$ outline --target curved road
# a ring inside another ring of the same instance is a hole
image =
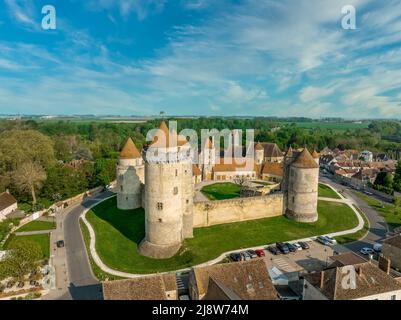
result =
[[[346,244],[344,246],[353,251],[358,253],[364,247],[372,247],[376,243],[381,243],[386,237],[388,230],[388,226],[386,222],[382,216],[365,202],[358,197],[353,194],[352,189],[337,183],[325,177],[320,177],[320,181],[328,184],[341,193],[345,197],[352,200],[363,212],[368,220],[370,224],[370,228],[368,234],[361,240]]]
[[[95,204],[112,195],[112,192],[103,192],[87,199],[79,205],[75,205],[65,216],[63,222],[63,226],[66,254],[66,260],[68,272],[69,286],[60,296],[60,293],[56,299],[65,300],[98,300],[103,298],[100,283],[95,277],[92,272],[86,250],[85,244],[80,229],[79,218],[85,209]]]

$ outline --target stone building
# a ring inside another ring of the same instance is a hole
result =
[[[401,271],[401,236],[399,233],[398,235],[390,237],[383,242],[382,249],[382,253],[384,257],[388,258],[391,262],[391,267],[397,270]]]
[[[0,221],[5,220],[7,217],[9,215],[17,210],[17,200],[7,191],[0,194]]]
[[[206,226],[226,222],[243,221],[286,213],[289,218],[302,222],[312,222],[317,220],[317,197],[319,166],[308,150],[294,151],[290,148],[284,157],[277,145],[270,143],[258,143],[255,147],[255,153],[252,158],[248,155],[247,161],[240,163],[233,157],[231,163],[217,163],[215,147],[210,139],[206,140],[200,153],[200,158],[208,160],[198,165],[193,163],[192,149],[186,138],[177,134],[174,130],[170,131],[163,121],[151,143],[140,153],[130,138],[122,149],[117,167],[117,207],[122,210],[130,210],[142,207],[145,211],[145,237],[139,246],[139,250],[142,255],[159,259],[172,257],[178,252],[184,239],[193,237],[193,226]],[[219,206],[194,206],[194,185],[206,179],[225,181],[240,179],[266,179],[278,183],[275,193],[259,198],[238,199],[241,203],[225,203]],[[243,208],[240,210],[233,210],[228,208]]]
[[[178,291],[175,274],[164,274],[162,275],[146,276],[137,278],[113,281],[106,281],[102,283],[103,295],[104,300],[178,300]]]
[[[304,275],[303,292],[303,300],[401,300],[401,284],[394,278],[371,262],[363,262],[361,263],[341,264],[336,264],[322,271]],[[354,277],[354,281],[351,282],[349,277]],[[354,286],[350,286],[353,282]]]
[[[152,142],[146,151],[145,162],[145,219],[146,235],[139,247],[141,254],[155,258],[169,258],[178,252],[184,239],[192,237],[193,233],[193,205],[194,191],[191,154],[189,145],[186,139],[169,130],[163,121]]]
[[[278,293],[273,285],[263,259],[252,259],[254,260],[230,263],[226,263],[202,267],[192,268],[189,279],[189,292],[192,300],[278,300]]]

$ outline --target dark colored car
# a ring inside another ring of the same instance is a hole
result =
[[[63,240],[59,240],[59,242],[58,240],[56,244],[58,248],[61,248],[65,246],[65,245]]]
[[[249,250],[245,251],[250,255],[251,258],[257,258],[258,256],[255,250]]]
[[[14,281],[9,281],[8,283],[7,281],[6,287],[9,288],[13,287],[15,283]]]
[[[265,253],[264,250],[255,250],[256,253],[258,257],[265,257]]]
[[[280,253],[280,251],[276,248],[278,247],[273,246],[270,246],[266,247],[267,250],[274,255],[279,255]]]
[[[291,252],[296,252],[297,250],[297,249],[293,244],[289,243],[285,243],[285,245],[289,248],[287,249]]]
[[[299,242],[299,244],[303,250],[307,250],[310,249],[310,246],[305,242]]]
[[[285,243],[279,242],[277,243],[276,244],[277,249],[281,250],[279,251],[282,252],[284,254],[288,254],[290,251],[288,247]]]
[[[241,254],[237,253],[231,253],[229,256],[231,260],[235,261],[237,262],[242,260]]]
[[[25,283],[21,281],[21,282],[18,283],[17,287],[19,288],[23,288],[25,284]]]

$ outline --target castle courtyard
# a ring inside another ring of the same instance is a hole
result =
[[[271,244],[280,241],[287,241],[305,238],[313,236],[351,229],[358,225],[358,220],[354,212],[347,205],[333,202],[319,201],[318,206],[319,220],[312,223],[300,223],[283,216],[226,224],[194,229],[194,238],[185,240],[179,252],[171,258],[165,259],[153,259],[139,255],[138,246],[145,235],[145,217],[143,209],[127,210],[118,210],[115,197],[98,204],[85,215],[95,232],[96,236],[96,250],[103,263],[113,269],[129,273],[144,274],[177,270],[200,264],[216,258],[223,253],[228,251]]]

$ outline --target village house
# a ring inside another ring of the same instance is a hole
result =
[[[398,234],[387,239],[383,242],[382,249],[382,254],[391,261],[391,267],[397,270],[401,270],[401,234]]]
[[[390,265],[383,262],[378,264],[382,267],[380,268],[372,262],[367,261],[353,253],[331,257],[333,262],[329,267],[322,271],[304,275],[303,286],[303,300],[401,300],[401,283],[390,275]]]
[[[7,191],[0,194],[0,221],[2,221],[6,219],[8,215],[9,215],[17,210],[17,200]]]
[[[147,276],[131,279],[112,281],[106,281],[102,283],[104,300],[178,300],[178,292],[175,274],[162,274],[164,275]]]
[[[253,260],[230,263],[226,263],[203,267],[197,267],[191,270],[189,281],[189,291],[190,295],[193,300],[278,300],[278,294],[273,285],[263,259],[253,259]]]

